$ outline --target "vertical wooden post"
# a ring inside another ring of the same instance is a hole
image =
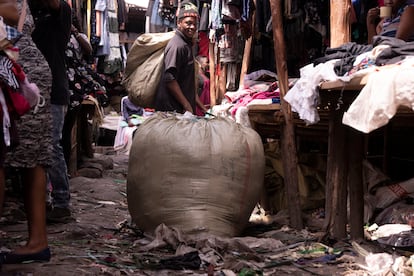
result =
[[[244,48],[243,58],[242,62],[241,71],[240,75],[239,88],[243,88],[244,84],[244,77],[246,74],[250,65],[251,54],[251,50],[252,46],[253,36],[250,37],[250,38],[246,40]]]
[[[328,149],[327,171],[325,193],[326,197],[325,204],[325,230],[332,237],[341,239],[346,237],[347,211],[347,196],[346,173],[349,164],[345,162],[346,136],[345,128],[341,121],[342,119],[342,112],[335,110],[331,110],[329,120]]]
[[[217,101],[220,105],[222,99],[224,98],[224,94],[226,93],[227,73],[227,64],[223,63],[219,65],[221,66],[220,67],[219,84],[218,95],[216,95],[217,99]]]
[[[209,60],[210,80],[210,105],[212,108],[215,104],[216,106],[216,76],[215,67],[216,69],[215,58],[214,43],[209,42]]]
[[[326,179],[325,224],[326,232],[330,234],[333,238],[346,238],[346,225],[348,220],[347,207],[348,186],[346,177],[348,169],[349,161],[347,157],[348,152],[346,150],[347,146],[345,137],[346,131],[342,121],[343,110],[332,110],[330,114],[329,124],[327,172]],[[345,43],[350,41],[350,12],[351,4],[350,0],[331,0],[330,15],[331,31],[330,36],[331,38],[330,47],[337,47]]]
[[[289,87],[287,66],[286,61],[286,52],[282,21],[281,0],[270,0],[272,23],[277,73],[280,90],[282,110],[285,120],[285,124],[282,128],[281,142],[282,146],[282,153],[284,173],[284,184],[286,192],[287,200],[289,203],[289,212],[291,227],[298,229],[303,229],[303,222],[301,214],[301,209],[298,185],[298,167],[293,118],[290,105],[283,99],[287,92]]]
[[[249,68],[251,59],[251,51],[252,47],[253,39],[255,36],[255,27],[256,13],[254,10],[252,17],[252,21],[251,26],[252,32],[251,36],[247,39],[245,43],[243,57],[240,75],[239,86],[239,88],[243,88],[244,84],[244,77],[246,74]],[[255,5],[256,1],[254,0]]]
[[[351,7],[351,0],[330,0],[330,30],[331,28],[330,35],[330,47],[332,48],[337,47],[341,45],[346,42],[349,42],[351,37],[350,11]]]
[[[349,193],[350,213],[349,217],[350,229],[350,234],[352,239],[359,239],[363,238],[364,209],[364,200],[363,195],[364,191],[363,184],[363,172],[362,167],[363,155],[363,134],[353,129],[347,129],[348,139],[348,147],[347,153],[349,155],[348,186]]]

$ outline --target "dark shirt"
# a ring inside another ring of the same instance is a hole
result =
[[[70,38],[71,24],[71,8],[65,1],[60,0],[60,6],[59,10],[55,10],[43,8],[39,8],[33,1],[29,1],[30,8],[35,24],[35,28],[32,34],[33,41],[45,57],[51,69],[53,78],[52,82],[51,103],[61,105],[69,105],[69,93],[68,80],[65,59],[66,58],[65,51]]]
[[[169,92],[165,84],[175,79],[178,83],[184,95],[187,99],[195,112],[196,105],[195,96],[195,75],[194,58],[192,48],[192,41],[178,30],[176,30],[176,33],[167,45],[164,54],[164,69],[155,99],[155,109],[159,111],[176,111],[181,113],[185,112],[182,105],[176,100],[172,93]]]

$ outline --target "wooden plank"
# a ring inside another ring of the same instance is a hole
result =
[[[347,91],[352,90],[361,90],[366,84],[369,76],[368,74],[363,76],[359,77],[352,78],[349,82],[345,82],[340,80],[332,81],[327,81],[320,83],[319,88],[325,90],[343,90]]]
[[[295,138],[293,118],[290,105],[282,99],[287,93],[289,85],[286,58],[286,52],[282,20],[281,0],[274,0],[270,2],[272,19],[272,23],[274,43],[274,48],[276,60],[276,65],[281,97],[282,112],[285,119],[285,123],[282,127],[282,132],[281,139],[284,174],[284,184],[286,192],[286,197],[289,204],[288,212],[289,212],[291,226],[296,229],[303,229],[303,222],[301,212],[301,208],[298,185],[298,174],[297,169],[298,165],[296,143]]]
[[[270,111],[268,110],[274,111],[279,110],[281,109],[281,105],[277,103],[273,104],[257,104],[247,105],[247,109],[250,111]]]

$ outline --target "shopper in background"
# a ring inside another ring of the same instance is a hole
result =
[[[378,35],[383,36],[394,37],[406,41],[414,41],[414,0],[384,0],[384,7],[378,7],[370,9],[367,14],[367,21],[368,41],[371,45],[374,36]],[[380,13],[381,9],[383,10],[383,14]],[[389,13],[387,10],[388,6]]]
[[[9,152],[5,162],[7,166],[20,168],[22,175],[25,208],[28,225],[28,240],[26,244],[7,253],[0,253],[0,264],[9,264],[38,261],[50,261],[51,253],[48,244],[46,226],[45,196],[46,178],[46,169],[52,165],[52,123],[50,109],[50,98],[52,83],[52,75],[48,64],[44,57],[32,40],[31,35],[34,26],[32,16],[25,0],[17,0],[18,7],[24,22],[22,30],[22,36],[15,45],[19,50],[19,55],[17,62],[21,67],[29,82],[35,83],[39,89],[41,98],[36,106],[17,121],[18,145]],[[4,16],[5,11],[0,4],[0,15]],[[4,175],[1,175],[1,182],[4,188]],[[15,3],[15,0],[0,0],[11,3]]]
[[[35,28],[32,34],[33,41],[34,41],[47,60],[52,71],[52,84],[51,101],[53,140],[53,164],[48,170],[48,174],[52,189],[52,208],[47,215],[48,222],[67,222],[73,220],[71,215],[69,182],[66,164],[61,143],[64,119],[69,103],[69,94],[68,79],[66,67],[66,56],[65,52],[70,38],[71,30],[71,7],[63,0],[30,0],[29,4],[34,20]]]

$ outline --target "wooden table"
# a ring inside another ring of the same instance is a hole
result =
[[[321,107],[331,107],[319,109],[320,123],[308,126],[295,114],[294,118],[296,137],[303,137],[307,140],[313,140],[327,143],[328,150],[326,184],[326,201],[325,208],[326,215],[325,226],[327,234],[335,238],[345,238],[347,234],[346,227],[349,222],[352,238],[363,238],[363,218],[364,212],[362,176],[363,140],[364,135],[342,124],[342,115],[349,105],[355,98],[366,81],[364,77],[348,83],[339,81],[322,83],[320,87],[320,93],[322,101]],[[249,106],[249,118],[253,128],[264,138],[280,138],[280,127],[284,120],[280,110],[280,104]],[[348,190],[350,202],[350,214],[348,222],[347,201]],[[344,103],[338,109],[334,108],[339,99]]]

